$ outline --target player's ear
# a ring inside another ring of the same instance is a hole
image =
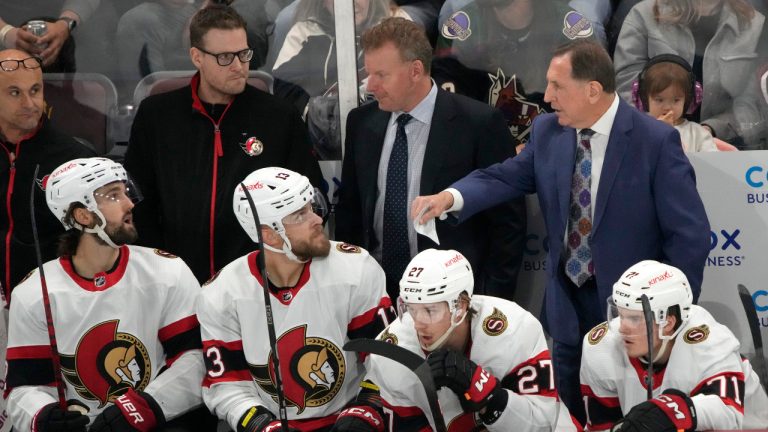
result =
[[[663,334],[668,335],[672,334],[674,332],[678,319],[675,315],[669,314],[666,319],[666,323],[664,326],[663,330]]]
[[[267,245],[275,247],[280,247],[281,245],[282,238],[278,235],[276,231],[265,225],[261,225],[261,230],[262,238]]]
[[[95,218],[95,214],[84,207],[76,208],[72,211],[72,217],[75,222],[82,226],[87,227],[92,227],[94,223]]]

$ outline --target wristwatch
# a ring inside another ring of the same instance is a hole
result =
[[[68,17],[61,17],[56,21],[64,21],[67,25],[70,36],[74,30],[77,26],[77,21],[72,18]]]

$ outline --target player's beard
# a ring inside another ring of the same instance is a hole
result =
[[[323,231],[321,230],[306,241],[291,241],[292,251],[297,257],[303,260],[307,260],[314,257],[325,257],[329,255],[330,249],[330,242]]]
[[[121,223],[117,226],[108,223],[104,230],[105,232],[114,244],[120,246],[128,244],[131,244],[137,240],[138,236],[137,230],[134,226]],[[99,243],[106,245],[106,243],[97,236],[96,238]]]

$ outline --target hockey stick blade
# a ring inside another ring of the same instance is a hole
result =
[[[766,365],[766,359],[763,350],[762,338],[759,326],[759,321],[752,296],[746,287],[742,284],[738,284],[737,288],[742,305],[747,318],[749,327],[755,350],[754,368],[760,380],[764,390],[768,393],[768,369]]]
[[[396,345],[382,341],[371,339],[355,339],[346,343],[343,348],[346,351],[360,352],[374,354],[391,360],[404,366],[413,372],[417,377],[425,390],[435,426],[437,432],[446,432],[447,430],[437,398],[437,390],[428,363],[422,358],[416,354],[406,349]]]

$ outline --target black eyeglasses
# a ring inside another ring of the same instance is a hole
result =
[[[237,52],[233,52],[213,53],[199,47],[195,47],[199,50],[204,53],[215,57],[218,65],[223,66],[229,66],[234,60],[236,55],[241,63],[247,63],[252,59],[253,55],[253,49],[247,48],[243,50]]]
[[[26,69],[36,69],[42,67],[42,62],[40,58],[32,56],[21,60],[13,59],[9,59],[0,61],[0,68],[5,71],[15,71],[23,64]]]

